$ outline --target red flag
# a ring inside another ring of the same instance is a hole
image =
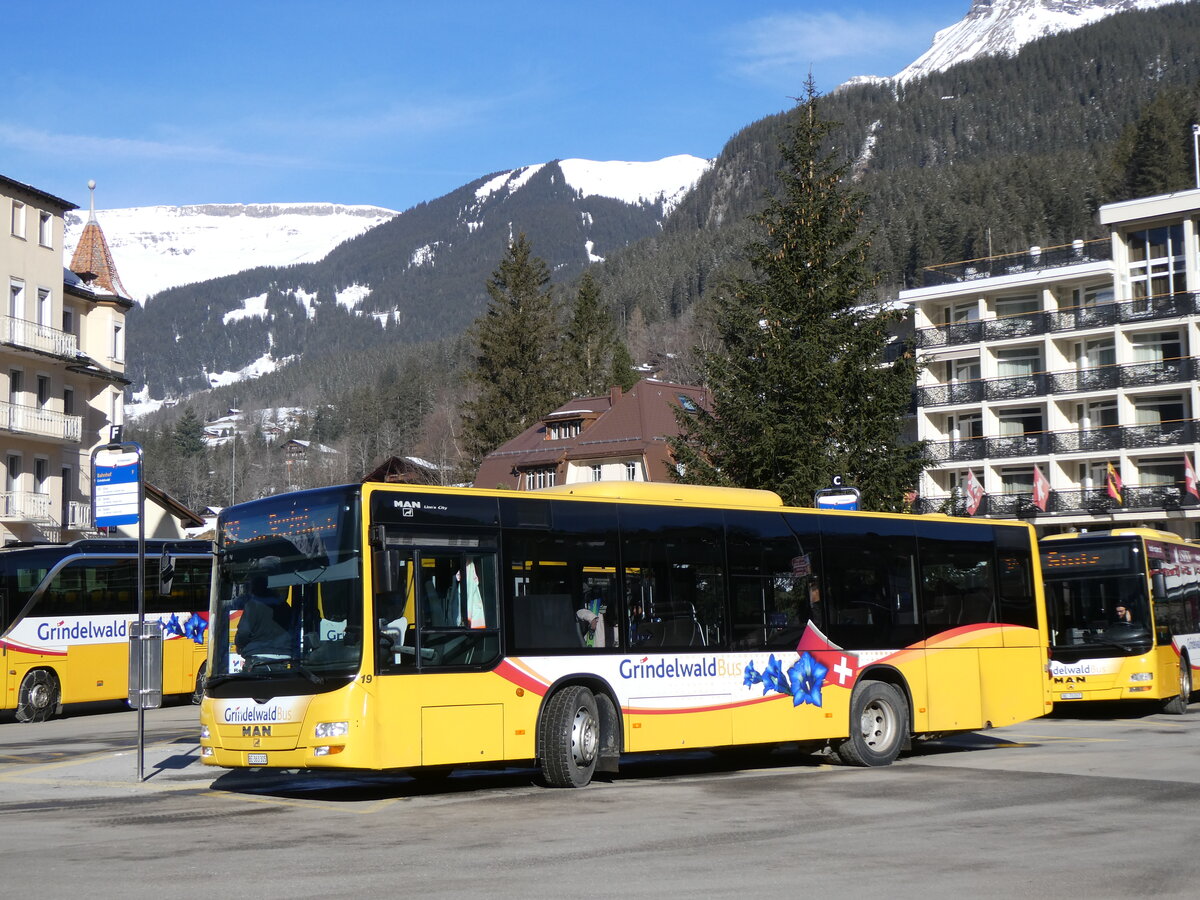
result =
[[[973,470],[969,470],[966,482],[966,491],[967,499],[966,508],[968,515],[974,516],[979,507],[984,495],[984,491],[982,486],[974,474]]]
[[[1119,504],[1123,504],[1123,486],[1119,475],[1111,462],[1107,463],[1106,486],[1107,495],[1113,499]]]
[[[824,680],[825,685],[852,688],[858,676],[861,667],[856,654],[845,650],[834,644],[810,621],[802,635],[796,649],[797,654],[810,653],[816,661],[825,666],[827,670]]]
[[[1192,460],[1191,454],[1185,454],[1185,484],[1186,492],[1198,500],[1200,500],[1200,490],[1197,485],[1197,475]]]
[[[1048,481],[1043,474],[1039,466],[1034,465],[1033,492],[1033,505],[1045,513],[1047,509],[1050,489]]]

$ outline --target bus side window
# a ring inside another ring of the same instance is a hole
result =
[[[983,525],[918,521],[917,528],[921,574],[922,606],[927,636],[962,625],[995,622],[995,574],[993,540],[993,528]]]
[[[823,601],[827,605],[828,637],[838,645],[868,649],[904,647],[923,639],[924,631],[918,620],[917,563],[914,523],[882,519],[872,521],[865,532],[861,519],[830,515],[821,518],[824,586]]]
[[[999,622],[1036,629],[1038,625],[1036,604],[1032,578],[1032,565],[1030,543],[1027,531],[1022,527],[994,525],[999,611]]]

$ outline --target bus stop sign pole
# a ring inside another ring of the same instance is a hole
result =
[[[143,453],[140,444],[121,441],[121,427],[114,426],[110,443],[94,449],[91,454],[93,494],[93,522],[98,527],[114,527],[133,524],[138,525],[137,620],[130,629],[129,702],[138,712],[137,759],[137,778],[144,782],[145,709],[161,706],[162,678],[162,636],[160,624],[156,622],[148,629],[145,617],[145,542]]]

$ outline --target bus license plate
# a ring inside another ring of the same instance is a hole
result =
[[[1069,693],[1060,693],[1060,700],[1080,700],[1084,696],[1079,692],[1071,692]],[[265,754],[259,754],[262,756],[265,758]]]
[[[265,753],[247,753],[247,765],[252,766],[266,766],[268,761],[267,754]]]

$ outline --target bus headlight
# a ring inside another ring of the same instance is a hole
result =
[[[1153,678],[1153,673],[1149,672],[1138,672],[1140,673],[1135,673],[1130,676],[1130,680],[1134,682],[1140,682],[1151,681]]]
[[[201,725],[200,730],[200,739],[205,740],[209,739],[210,735],[208,725]]]
[[[210,747],[201,747],[201,758],[208,758],[214,756],[215,752],[214,748]]]
[[[315,738],[327,738],[344,736],[348,734],[348,722],[344,721],[340,722],[332,722],[318,723],[315,727]]]

